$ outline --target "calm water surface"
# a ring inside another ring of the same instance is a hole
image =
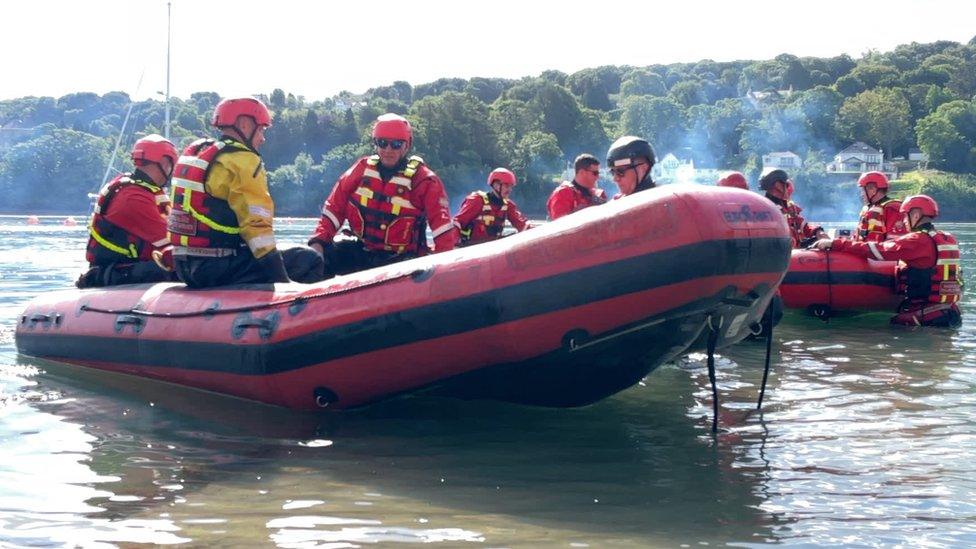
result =
[[[17,355],[13,341],[14,319],[35,294],[69,286],[83,267],[84,227],[61,227],[53,217],[34,227],[8,216],[0,224],[0,546],[137,546],[141,544],[181,544],[190,546],[367,547],[426,543],[444,547],[685,547],[760,544],[955,547],[976,545],[976,280],[969,279],[961,331],[891,328],[883,314],[823,322],[790,314],[776,331],[776,354],[763,414],[753,412],[762,366],[763,344],[742,343],[718,360],[722,432],[714,439],[709,432],[710,394],[703,356],[695,355],[659,369],[637,387],[584,409],[556,410],[431,398],[405,398],[356,412],[308,416],[130,378],[84,375],[63,366]],[[976,225],[945,225],[962,241],[964,269],[976,273]],[[310,232],[310,221],[280,221],[279,238],[297,244]]]

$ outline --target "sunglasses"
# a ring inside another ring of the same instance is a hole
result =
[[[596,169],[592,170],[584,170],[598,177],[600,176],[600,171],[599,169]]]
[[[608,169],[613,177],[621,177],[626,174],[628,170],[636,169],[638,166],[643,165],[643,163],[639,163],[623,167],[617,167]]]
[[[373,140],[374,144],[377,148],[383,149],[388,147],[394,150],[400,150],[405,146],[406,142],[405,140],[395,139],[390,140],[383,138],[378,138]]]

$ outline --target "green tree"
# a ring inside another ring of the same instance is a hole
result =
[[[624,79],[620,86],[620,92],[624,97],[629,96],[643,95],[652,96],[663,96],[667,95],[667,89],[663,78],[658,74],[646,69],[635,69],[625,75]]]
[[[674,149],[682,145],[684,132],[684,115],[681,105],[669,98],[643,96],[627,97],[622,105],[623,111],[621,117],[621,133],[641,136],[648,140],[660,152]]]
[[[839,110],[836,126],[839,135],[849,140],[858,141],[879,145],[890,155],[907,152],[907,148],[912,142],[911,114],[908,101],[901,89],[879,88],[866,91],[846,100]]]
[[[107,141],[82,132],[66,129],[55,129],[50,132],[13,146],[4,156],[0,173],[0,192],[5,198],[3,207],[33,211],[85,211],[88,206],[87,192],[97,192],[109,157],[109,146]]]

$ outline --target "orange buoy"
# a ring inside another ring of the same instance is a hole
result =
[[[71,216],[67,216],[61,223],[65,226],[77,226],[77,221]]]
[[[31,215],[27,217],[26,222],[27,225],[39,225],[40,223],[39,217],[35,215]]]

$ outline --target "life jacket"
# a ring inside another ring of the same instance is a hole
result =
[[[483,202],[482,212],[467,226],[460,228],[461,240],[463,244],[476,243],[498,239],[501,235],[506,221],[509,204],[509,200],[503,198],[501,204],[491,200],[489,193],[482,191],[477,191],[473,194],[479,195]]]
[[[162,188],[150,182],[134,179],[131,174],[122,174],[103,186],[99,193],[88,227],[90,235],[86,251],[86,258],[91,265],[106,265],[112,263],[129,263],[151,260],[152,245],[160,245],[164,243],[149,243],[107,220],[106,215],[114,198],[122,189],[134,185],[152,194],[161,214],[166,215],[169,208],[169,198]]]
[[[606,194],[603,189],[596,188],[592,190],[586,188],[573,182],[565,181],[559,186],[572,189],[573,204],[571,213],[575,212],[590,206],[603,204],[607,202]]]
[[[885,209],[894,206],[900,206],[900,201],[890,198],[884,200],[875,204],[865,205],[860,212],[859,225],[854,240],[857,241],[866,241],[872,239],[868,237],[873,233],[881,236],[880,240],[885,240],[887,233],[887,229]]]
[[[235,249],[245,244],[240,236],[239,223],[236,215],[226,201],[215,197],[206,192],[205,184],[211,168],[219,154],[243,151],[253,152],[242,144],[230,139],[217,140],[209,139],[200,139],[189,145],[183,152],[174,169],[171,185],[172,207],[168,220],[168,230],[171,244],[178,247]]]
[[[367,250],[391,252],[395,254],[426,252],[425,218],[422,210],[414,206],[411,200],[413,193],[413,179],[423,167],[423,159],[418,156],[411,156],[402,170],[396,173],[387,181],[383,182],[377,167],[380,161],[378,154],[367,158],[358,188],[350,195],[347,219],[353,232],[359,236]]]
[[[930,303],[957,303],[961,298],[963,281],[960,263],[960,254],[957,240],[950,234],[939,231],[931,230],[925,232],[931,237],[936,250],[936,263],[930,268],[913,268],[901,261],[898,270],[898,290],[911,301],[926,301]]]
[[[800,213],[803,210],[792,201],[786,201],[777,203],[786,219],[790,232],[793,247],[796,248],[800,246],[800,242],[804,240],[805,237],[803,228],[805,224],[804,220]]]

